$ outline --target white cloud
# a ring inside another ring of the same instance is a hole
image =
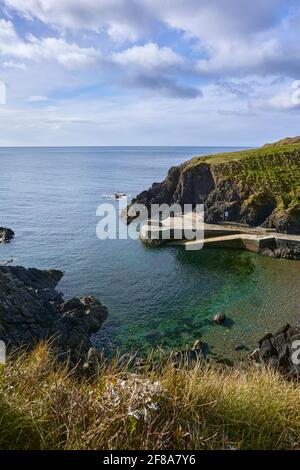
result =
[[[156,11],[159,18],[174,28],[184,31],[192,36],[196,37],[209,42],[221,39],[236,38],[248,36],[272,28],[277,22],[282,9],[282,0],[228,0],[203,0],[174,0],[170,1],[152,0],[144,0],[148,5],[152,4]],[[293,0],[285,0],[286,6],[293,3]]]
[[[169,69],[174,66],[182,65],[185,61],[183,57],[177,54],[171,49],[167,47],[163,47],[159,48],[157,44],[153,43],[149,43],[142,46],[135,46],[114,54],[112,56],[113,61],[124,66],[133,66],[147,70],[160,69],[160,70]]]
[[[259,40],[254,39],[251,43],[240,40],[239,42],[229,41],[222,41],[217,43],[210,51],[210,58],[198,60],[196,67],[199,72],[205,74],[219,74],[223,75],[227,74],[250,74],[254,72],[258,72],[260,69],[265,73],[267,66],[273,61],[282,56],[282,52],[281,47],[277,39],[271,39],[263,40],[262,38]]]
[[[19,13],[28,18],[37,18],[45,23],[54,25],[60,28],[75,29],[84,29],[96,31],[107,29],[111,37],[117,40],[125,39],[134,40],[144,32],[146,31],[151,22],[149,16],[149,10],[143,0],[39,0],[4,0],[6,6],[15,10]]]
[[[90,65],[96,62],[100,57],[100,53],[93,48],[82,48],[75,44],[70,44],[63,39],[54,37],[38,38],[31,34],[27,36],[26,41],[22,40],[17,34],[11,21],[0,19],[0,55],[16,59],[36,61],[47,60],[57,61],[66,67],[70,68]]]
[[[299,73],[294,61],[299,59],[298,47],[299,41],[298,14],[299,8],[298,0],[225,0],[220,0],[43,0],[3,0],[7,7],[28,18],[37,18],[47,24],[63,29],[98,31],[105,30],[113,41],[121,42],[128,40],[134,42],[140,38],[152,39],[157,27],[161,25],[183,33],[187,37],[196,38],[199,43],[199,50],[206,56],[198,62],[198,71],[205,74],[234,73],[244,74],[249,73],[278,73],[286,67],[292,73]],[[56,44],[43,44],[51,49],[65,47],[68,58],[64,54],[57,56],[61,63],[74,63],[89,62],[93,60],[94,50],[77,50],[76,45]],[[149,57],[152,51],[135,46],[133,49],[116,57],[117,60],[131,60],[130,64],[143,59],[137,56],[143,52]],[[153,49],[152,54],[158,56],[158,52]],[[293,7],[288,14],[288,10]]]
[[[262,112],[281,112],[289,113],[300,112],[300,102],[296,103],[293,99],[293,91],[291,83],[287,83],[282,86],[274,93],[274,90],[272,90],[272,94],[269,96],[263,96],[259,99],[253,100],[251,104],[252,109],[256,109]]]
[[[134,46],[117,53],[112,53],[112,61],[122,68],[123,78],[122,82],[126,85],[133,88],[142,88],[153,94],[157,92],[171,97],[194,98],[201,96],[202,92],[196,85],[185,85],[182,81],[177,79],[177,74],[190,77],[190,72],[194,73],[192,65],[182,56],[176,53],[170,47],[160,47],[156,44],[152,42],[141,46]]]
[[[290,78],[300,78],[299,25],[299,0],[187,0],[2,0],[11,16],[10,20],[0,20],[0,72],[9,84],[9,105],[1,109],[7,140],[30,144],[30,139],[36,139],[36,144],[111,144],[118,135],[119,144],[220,144],[257,143],[272,140],[275,126],[278,134],[298,132],[294,113],[299,110],[290,103]],[[55,97],[55,108],[45,101],[45,106],[34,106],[48,96]],[[31,30],[35,34],[23,35],[12,25],[17,13],[28,20],[18,18],[15,24],[22,32]],[[110,100],[100,100],[99,96],[117,96]],[[73,73],[73,68],[81,67],[80,72]],[[89,65],[101,65],[90,70]],[[82,124],[85,132],[78,132]],[[298,7],[292,12],[289,7]]]
[[[34,17],[46,23],[55,25],[60,27],[77,29],[81,28],[97,30],[108,26],[110,31],[130,39],[141,35],[152,27],[155,21],[163,21],[173,27],[184,31],[201,38],[210,39],[226,35],[231,37],[237,34],[246,34],[263,30],[272,26],[276,21],[282,0],[226,0],[226,7],[223,0],[86,0],[4,0],[5,5],[28,17]],[[285,0],[286,5],[292,4],[293,0]]]

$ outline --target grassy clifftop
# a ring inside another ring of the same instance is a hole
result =
[[[153,204],[172,203],[187,204],[205,204],[205,220],[209,223],[223,222],[225,212],[229,214],[229,220],[256,226],[261,225],[278,230],[279,232],[300,233],[300,138],[282,140],[273,145],[268,145],[261,148],[206,156],[197,156],[179,166],[170,169],[166,179],[161,183],[156,183],[147,191],[142,192],[132,203],[141,203],[149,207]]]
[[[299,404],[300,392],[297,383],[285,381],[280,375],[269,370],[263,372],[251,366],[240,369],[218,368],[197,362],[190,365],[186,364],[176,367],[168,360],[160,366],[151,367],[151,358],[145,370],[135,371],[117,361],[104,365],[94,377],[80,377],[65,366],[58,367],[49,347],[45,345],[40,345],[28,355],[20,354],[9,358],[6,366],[0,366],[0,449],[155,449],[222,449],[226,448],[245,449],[299,449],[300,437],[300,411]]]
[[[204,162],[212,164],[217,163],[229,162],[234,161],[239,161],[244,159],[263,158],[273,156],[281,156],[285,157],[295,153],[297,150],[300,151],[300,143],[295,144],[283,145],[277,146],[277,144],[265,146],[258,148],[247,150],[240,151],[236,152],[229,152],[211,155],[204,157],[196,157],[189,161],[192,162]]]

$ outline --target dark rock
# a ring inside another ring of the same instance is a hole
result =
[[[151,247],[159,247],[164,245],[165,243],[166,245],[167,240],[160,239],[148,238],[144,238],[142,239],[141,239],[144,245]]]
[[[93,347],[90,347],[85,357],[85,361],[83,364],[83,371],[86,372],[94,374],[100,371],[100,366],[104,364],[107,360],[107,359],[102,352],[97,349]]]
[[[20,346],[31,347],[39,341],[54,338],[53,342],[58,348],[59,356],[62,360],[68,358],[72,366],[79,362],[83,363],[92,345],[90,335],[100,329],[107,316],[107,310],[98,299],[91,297],[75,298],[64,302],[62,294],[56,291],[57,284],[63,276],[63,272],[55,270],[43,271],[36,269],[26,269],[22,267],[6,266],[0,268],[0,339],[6,343],[7,347]]]
[[[196,350],[202,351],[204,350],[204,346],[205,346],[202,340],[200,339],[198,339],[198,341],[197,339],[193,345],[193,348],[191,349]]]
[[[14,236],[16,234],[10,228],[0,227],[0,244],[3,243],[9,243]]]
[[[6,260],[0,260],[0,266],[6,266],[14,262],[14,259],[10,259]]]
[[[259,347],[248,356],[257,363],[273,368],[279,371],[289,378],[299,378],[300,372],[300,326],[293,327],[288,324],[286,324],[275,333],[273,334],[270,333],[264,336],[259,342]]]
[[[294,260],[300,260],[300,250],[299,243],[295,242],[291,240],[285,240],[277,238],[274,246],[267,248],[262,249],[261,254],[275,258],[280,258]]]
[[[300,234],[300,219],[298,215],[285,212],[279,213],[275,209],[266,219],[262,225],[262,227],[269,228],[274,228],[277,232],[286,233],[293,233]]]
[[[127,212],[126,217],[128,223],[132,222],[137,215],[132,214],[131,211],[135,204],[141,204],[145,206],[149,212],[145,214],[145,218],[150,218],[150,209],[152,204],[160,204],[165,203],[171,206],[173,204],[181,204],[179,205],[190,204],[194,205],[203,203],[215,186],[214,178],[209,165],[202,164],[196,172],[190,172],[185,170],[185,164],[177,167],[171,167],[166,178],[162,183],[154,183],[148,191],[144,191],[135,198],[130,205]]]
[[[116,200],[117,198],[117,200],[122,198],[126,196],[126,194],[124,193],[114,193],[113,195]]]
[[[236,345],[235,351],[240,352],[245,351],[249,351],[249,349],[246,345],[242,344],[237,346]]]
[[[256,362],[259,362],[259,357],[260,357],[259,355],[260,349],[256,349],[250,353],[249,356],[250,359]]]
[[[150,342],[158,342],[160,335],[158,331],[156,330],[152,330],[147,333],[146,333],[144,337],[145,339],[146,340]]]
[[[226,319],[226,315],[222,312],[217,313],[213,318],[213,320],[216,324],[220,325],[224,323]]]
[[[204,343],[200,340],[197,340],[194,344],[192,348],[188,348],[178,351],[172,353],[171,358],[174,365],[178,365],[182,363],[188,363],[196,361],[200,359],[204,359],[205,356],[204,351],[205,347]]]
[[[287,332],[292,329],[291,328],[290,324],[287,323],[287,324],[278,329],[276,333],[274,333],[274,336],[279,336],[279,335],[287,333]]]
[[[263,343],[271,338],[273,338],[273,334],[269,333],[267,334],[263,337],[263,338],[259,340],[259,347],[261,347]]]

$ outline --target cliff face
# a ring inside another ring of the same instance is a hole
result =
[[[149,208],[151,204],[174,203],[195,205],[203,203],[205,207],[205,221],[210,224],[224,221],[224,211],[229,212],[228,220],[255,226],[261,225],[284,232],[295,233],[300,233],[300,144],[287,145],[270,146],[259,149],[204,157],[196,157],[180,166],[171,168],[168,173],[167,178],[161,183],[154,183],[149,190],[143,192],[134,199],[132,203],[142,203]]]

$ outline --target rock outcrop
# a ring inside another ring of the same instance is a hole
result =
[[[294,144],[265,147],[259,149],[202,157],[197,157],[179,166],[170,169],[166,178],[162,183],[154,183],[148,191],[144,191],[135,198],[129,208],[137,203],[145,205],[149,211],[152,204],[193,204],[204,204],[205,210],[205,223],[222,223],[226,212],[226,220],[256,226],[261,226],[274,229],[281,232],[300,234],[300,193],[299,189],[300,169],[300,146],[298,141]],[[126,221],[130,223],[134,217],[129,214]]]
[[[15,235],[13,231],[13,230],[9,229],[11,228],[0,227],[0,244],[3,243],[9,243],[14,236]]]
[[[276,241],[267,248],[263,248],[260,253],[265,256],[268,256],[274,258],[279,258],[293,260],[300,260],[300,247],[299,243],[289,239],[285,240],[278,238],[277,237]]]
[[[85,361],[91,354],[92,345],[90,335],[98,331],[107,317],[107,310],[98,299],[92,297],[74,298],[64,302],[62,294],[56,291],[57,284],[63,276],[62,272],[54,270],[44,271],[36,269],[26,269],[22,267],[2,266],[0,270],[0,339],[5,342],[7,347],[20,346],[30,347],[42,340],[53,339],[53,344],[57,346],[61,360],[69,357],[71,366]]]
[[[250,358],[256,362],[265,366],[271,367],[279,371],[286,376],[290,378],[300,378],[300,325],[295,327],[294,327],[287,324],[274,334],[270,333],[264,336],[259,342],[259,348],[254,351],[250,354]]]
[[[214,315],[213,319],[214,323],[218,324],[219,325],[223,325],[226,320],[226,315],[222,312],[220,312],[215,315]]]

